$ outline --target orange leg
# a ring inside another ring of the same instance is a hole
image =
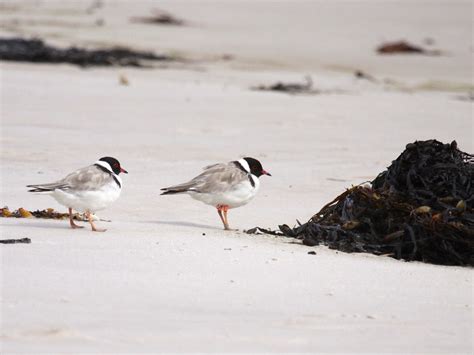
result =
[[[228,219],[227,215],[229,207],[228,206],[224,206],[223,211],[225,223],[227,227],[226,229],[230,229],[229,226]]]
[[[92,231],[97,232],[105,232],[106,230],[107,229],[102,229],[96,228],[93,222],[91,212],[89,211],[86,212],[86,217],[87,217],[92,229]]]
[[[227,213],[229,209],[229,206],[225,205],[218,205],[217,207],[218,213],[224,226],[225,231],[226,230],[232,230],[229,226],[228,222]]]
[[[74,223],[73,218],[72,212],[72,208],[68,208],[69,214],[69,219],[70,225],[72,229],[83,228],[85,227],[81,226],[80,226]]]
[[[217,210],[217,211],[221,220],[223,224],[225,229],[226,229],[226,223],[222,213],[222,207],[223,206],[220,205],[216,206]]]

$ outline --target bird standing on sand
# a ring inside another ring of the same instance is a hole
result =
[[[203,172],[188,182],[181,184],[161,189],[163,191],[162,195],[186,193],[195,199],[217,208],[218,213],[224,226],[224,230],[230,230],[227,217],[227,213],[229,209],[239,207],[248,203],[257,193],[260,185],[259,178],[262,175],[266,175],[271,176],[271,174],[264,170],[260,162],[254,158],[246,157],[245,158],[227,163],[219,163],[205,167]]]
[[[91,165],[77,170],[59,181],[52,183],[26,186],[32,188],[29,192],[48,193],[60,204],[68,207],[70,227],[74,229],[83,227],[75,224],[73,220],[72,209],[85,213],[93,231],[100,232],[106,231],[106,229],[99,229],[95,227],[92,218],[92,214],[99,210],[105,209],[120,196],[122,186],[122,182],[119,173],[129,173],[121,167],[117,159],[110,157],[103,157]]]

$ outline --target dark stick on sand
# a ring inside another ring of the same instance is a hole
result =
[[[15,244],[20,243],[29,244],[31,243],[31,239],[29,238],[23,238],[19,239],[1,239],[0,242],[2,244]]]

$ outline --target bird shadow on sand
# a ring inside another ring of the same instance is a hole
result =
[[[156,221],[148,221],[144,223],[149,223],[165,225],[179,226],[183,227],[198,228],[202,228],[214,230],[222,230],[224,229],[214,226],[208,225],[190,222],[180,221],[158,221],[154,220]]]
[[[27,221],[19,219],[21,220],[17,222],[19,223],[11,224],[2,224],[2,228],[17,227],[30,227],[34,228],[53,229],[62,229],[66,230],[70,229],[69,226],[68,222],[60,221],[54,221],[50,220],[48,221],[46,220],[42,222],[36,221],[28,221],[27,223],[23,223]]]

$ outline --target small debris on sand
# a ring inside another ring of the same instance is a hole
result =
[[[119,77],[119,84],[124,86],[128,86],[130,84],[128,79],[125,74],[120,74]]]
[[[447,145],[435,140],[408,143],[404,152],[385,171],[381,173],[371,182],[371,186],[356,186],[349,189],[327,204],[306,223],[293,228],[286,225],[279,226],[280,231],[269,231],[274,235],[281,235],[301,240],[304,245],[326,245],[330,248],[348,252],[365,252],[400,259],[446,265],[474,266],[474,156],[459,150],[455,141]],[[256,227],[246,232],[267,231]]]
[[[320,91],[312,89],[313,84],[312,80],[310,76],[305,76],[305,83],[288,83],[278,82],[274,84],[270,85],[260,85],[252,88],[253,90],[264,91],[274,91],[283,92],[291,94],[315,94],[320,93]]]
[[[374,77],[371,75],[364,72],[360,70],[358,70],[354,72],[354,76],[359,79],[364,79],[375,83],[379,81]]]
[[[151,11],[153,15],[149,16],[137,17],[131,17],[130,21],[135,23],[152,24],[163,25],[182,26],[186,24],[184,20],[177,18],[173,15],[168,12],[158,9],[154,9]]]
[[[95,66],[122,66],[145,67],[144,61],[171,61],[175,59],[171,57],[163,55],[157,55],[152,52],[144,51],[136,51],[131,49],[120,47],[105,49],[104,48],[91,50],[77,47],[61,48],[54,47],[46,44],[40,39],[6,38],[0,38],[0,60],[24,62],[45,63],[66,63],[78,65],[82,67]]]
[[[230,61],[235,59],[235,56],[231,54],[223,54],[221,57],[222,60],[226,61]]]
[[[327,90],[317,89],[313,89],[313,82],[311,76],[305,76],[305,83],[288,83],[278,82],[274,84],[268,85],[262,85],[251,87],[252,90],[261,91],[269,91],[280,92],[295,95],[301,94],[303,95],[332,94],[340,94],[345,92],[343,90],[333,89]]]
[[[260,235],[264,234],[275,235],[281,235],[281,233],[277,231],[274,231],[270,229],[267,229],[259,227],[255,227],[248,230],[245,230],[244,233],[251,234],[255,234]]]
[[[398,41],[394,42],[390,42],[384,43],[377,47],[377,52],[380,54],[416,54],[435,55],[439,55],[442,53],[438,50],[428,50],[423,48],[419,46],[414,45],[405,41]]]
[[[460,95],[456,96],[456,100],[457,99],[461,101],[474,101],[474,92],[470,92],[465,95]]]

